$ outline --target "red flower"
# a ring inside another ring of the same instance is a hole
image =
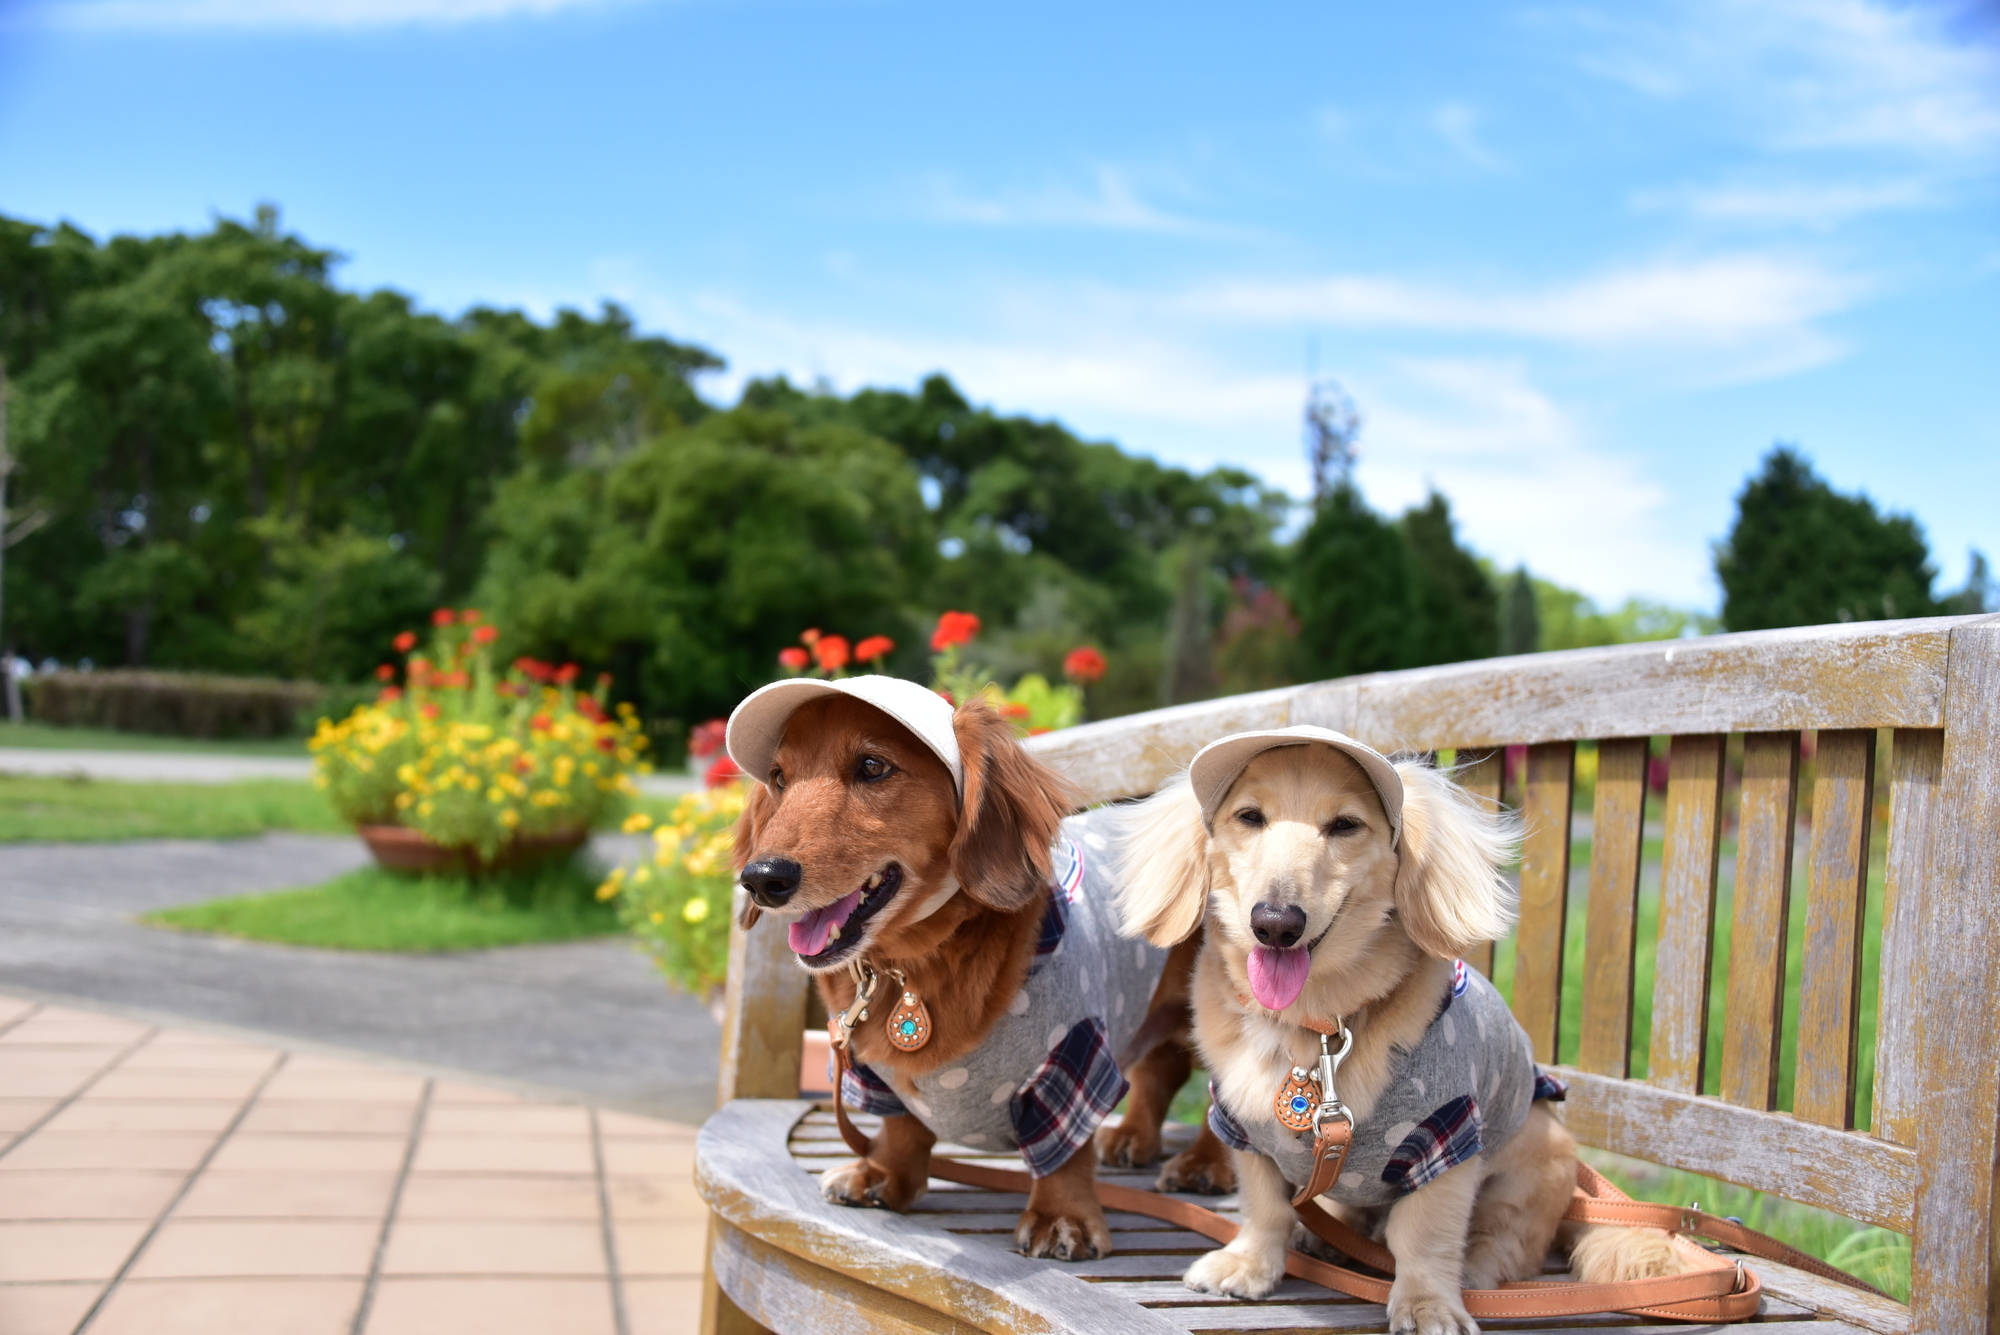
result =
[[[614,738],[608,737],[601,737],[597,740],[596,745],[599,750],[606,753],[610,753],[615,750],[616,744]]]
[[[821,637],[821,632],[816,628],[808,628],[800,633],[800,642],[809,647],[815,645]]]
[[[495,693],[500,696],[510,698],[518,694],[524,693],[522,688],[517,687],[512,683],[503,681],[495,684]]]
[[[533,769],[533,761],[526,755],[516,757],[513,763],[513,768],[517,774],[527,774]]]
[[[894,641],[885,636],[876,635],[865,638],[854,648],[854,660],[861,662],[877,662],[895,649]]]
[[[954,611],[948,611],[941,615],[931,640],[931,646],[934,651],[942,651],[951,647],[969,642],[977,636],[981,629],[981,620],[976,614]]]
[[[437,718],[440,712],[439,706],[433,702],[426,702],[420,708],[420,713],[427,721]]]
[[[401,688],[391,685],[381,690],[377,697],[379,702],[386,703],[391,703],[401,698],[403,693]]]
[[[998,707],[998,711],[1002,717],[1012,720],[1025,719],[1029,717],[1030,711],[1027,705],[1016,702],[1008,701],[1001,703]]]
[[[409,631],[405,631],[395,636],[392,642],[392,646],[398,653],[408,653],[415,645],[417,641],[416,633]]]
[[[610,687],[614,679],[612,674],[608,672],[599,672],[597,679],[597,685],[602,688],[606,688]]]
[[[450,688],[465,688],[469,686],[470,682],[469,674],[461,670],[455,670],[438,676],[438,680],[441,685]]]
[[[793,671],[803,671],[810,663],[810,657],[805,649],[794,646],[781,650],[778,655],[778,660],[783,667]]]
[[[553,680],[560,685],[566,685],[574,682],[579,673],[579,669],[575,663],[566,663],[556,670],[553,675]]]
[[[477,625],[481,619],[481,612],[475,608],[466,608],[459,613],[459,622],[466,625]]]
[[[531,728],[536,731],[548,731],[552,726],[552,720],[549,714],[545,712],[535,714],[530,721]]]
[[[691,755],[698,759],[705,759],[721,750],[725,744],[727,725],[724,719],[716,718],[698,725],[690,733],[688,748]]]
[[[1064,659],[1063,668],[1065,675],[1077,683],[1087,685],[1102,679],[1107,667],[1107,662],[1103,655],[1092,646],[1084,645],[1073,649]]]
[[[455,619],[453,611],[447,608],[441,608],[434,611],[432,615],[432,624],[437,627],[447,627],[453,624]]]
[[[821,668],[829,672],[845,667],[850,660],[850,644],[844,637],[837,635],[828,635],[820,638],[812,648]]]
[[[393,682],[395,675],[395,668],[389,664],[382,664],[377,667],[375,674],[378,680],[385,682]]]
[[[498,628],[490,624],[478,626],[473,632],[472,639],[477,644],[490,644],[498,638],[499,634]]]
[[[705,787],[715,788],[741,777],[742,772],[727,754],[722,754],[707,770],[704,777]]]

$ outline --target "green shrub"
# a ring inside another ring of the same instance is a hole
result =
[[[24,682],[29,713],[39,722],[54,725],[215,739],[283,737],[297,734],[301,714],[316,707],[328,689],[317,683],[206,674],[121,669],[89,672],[63,671],[31,677]]]

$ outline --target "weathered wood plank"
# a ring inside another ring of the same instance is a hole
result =
[[[1743,771],[1720,1092],[1725,1100],[1755,1109],[1775,1108],[1779,1072],[1800,747],[1799,733],[1752,733],[1744,738]]]
[[[982,1329],[791,1255],[718,1219],[712,1223],[709,1260],[722,1288],[744,1313],[778,1335],[972,1335]]]
[[[1523,791],[1523,816],[1526,826],[1520,875],[1520,917],[1517,925],[1512,1010],[1530,1037],[1537,1062],[1556,1061],[1561,1001],[1562,968],[1574,792],[1574,742],[1539,744],[1528,749]]]
[[[1778,1113],[1748,1109],[1714,1098],[1659,1089],[1641,1082],[1621,1081],[1564,1066],[1555,1073],[1569,1085],[1563,1119],[1582,1143],[1720,1178],[1904,1233],[1912,1232],[1917,1156],[1913,1150],[1859,1132],[1838,1130]]]
[[[1798,1269],[1759,1258],[1748,1262],[1765,1286],[1767,1309],[1775,1302],[1788,1302],[1825,1317],[1833,1317],[1846,1324],[1843,1328],[1873,1332],[1877,1335],[1907,1335],[1911,1322],[1911,1310],[1903,1304],[1868,1294]],[[1813,1328],[1788,1325],[1782,1328],[1790,1335]]]
[[[794,1165],[786,1148],[790,1130],[813,1106],[801,1100],[738,1100],[726,1105],[703,1124],[696,1142],[695,1186],[714,1213],[729,1225],[785,1253],[957,1319],[979,1330],[1032,1332],[1103,1331],[1111,1335],[1163,1335],[1174,1328],[1153,1315],[1079,1282],[1060,1263],[1033,1260],[979,1240],[945,1234],[926,1221],[884,1211],[838,1207],[821,1199],[814,1179]]]
[[[1852,1125],[1858,1030],[1863,918],[1873,818],[1875,731],[1863,730],[1820,731],[1816,753],[1812,832],[1801,980],[1798,1053],[1794,1106],[1796,1116],[1835,1127]]]
[[[1620,738],[1599,741],[1586,924],[1585,970],[1578,1066],[1600,1074],[1623,1077],[1629,1074],[1636,924],[1643,845],[1643,824],[1649,741],[1645,738]]]
[[[1660,909],[1648,1080],[1664,1089],[1694,1093],[1702,1086],[1711,962],[1713,918],[1721,826],[1724,738],[1714,734],[1673,738],[1664,821]]]
[[[1941,727],[1948,637],[1953,628],[1978,618],[1936,618],[1801,628],[1549,653],[1355,677],[1160,710],[1042,735],[1029,741],[1030,749],[1080,783],[1093,802],[1148,793],[1186,764],[1201,745],[1229,732],[1307,722],[1335,728],[1386,750],[1432,750],[1625,736],[1864,727]]]
[[[1884,914],[1878,976],[1897,985],[1879,987],[1875,1056],[1874,1121],[1877,1135],[1904,1144],[1915,1144],[1915,1120],[1920,1113],[1922,1078],[1919,1062],[1919,1000],[1924,994],[1924,958],[1919,943],[1922,897],[1932,866],[1932,832],[1942,830],[1945,818],[1937,800],[1944,752],[1942,730],[1901,729],[1894,732],[1890,766],[1890,818],[1886,853]]]
[[[739,923],[745,892],[738,886],[729,943],[727,1008],[725,1012],[718,1083],[719,1104],[738,1098],[795,1099],[800,1089],[801,1042],[809,983],[776,920],[764,921],[746,931]]]
[[[1483,800],[1490,809],[1497,810],[1504,806],[1505,750],[1490,750],[1482,752],[1459,751],[1454,778],[1465,789]],[[1492,973],[1493,943],[1486,941],[1468,951],[1465,957],[1467,964],[1489,977]]]
[[[1913,1330],[1923,1335],[1992,1330],[1996,1138],[2000,1136],[2000,1019],[1994,1008],[2000,989],[2000,804],[2000,616],[1954,628],[1938,804],[1952,828],[1933,831],[1931,871],[1922,881],[1920,951],[1935,966],[1924,969],[1920,1061],[1923,1084],[1915,1137],[1919,1163],[1912,1291]]]

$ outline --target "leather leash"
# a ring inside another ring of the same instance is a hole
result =
[[[1463,1290],[1467,1313],[1476,1318],[1531,1318],[1619,1312],[1690,1322],[1738,1322],[1758,1314],[1762,1287],[1754,1272],[1690,1242],[1683,1235],[1706,1236],[1740,1251],[1780,1262],[1880,1296],[1880,1290],[1752,1229],[1696,1210],[1633,1201],[1588,1166],[1579,1164],[1577,1189],[1564,1218],[1576,1221],[1662,1229],[1698,1268],[1678,1275],[1602,1284],[1561,1281],[1514,1281],[1498,1289]],[[1103,1207],[1159,1219],[1226,1245],[1240,1227],[1218,1213],[1162,1193],[1098,1181],[1094,1188]],[[1294,1207],[1302,1223],[1320,1239],[1355,1261],[1393,1275],[1395,1260],[1388,1250],[1341,1222],[1309,1196]],[[1351,1270],[1288,1248],[1286,1273],[1367,1302],[1386,1305],[1394,1280]],[[858,1155],[866,1158],[873,1145],[850,1121],[840,1091],[850,1064],[847,1039],[867,1000],[860,998],[828,1025],[836,1064],[833,1101],[837,1126],[845,1143]],[[985,1190],[1026,1193],[1034,1184],[1027,1173],[934,1156],[928,1175]]]

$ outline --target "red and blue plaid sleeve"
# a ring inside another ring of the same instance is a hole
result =
[[[1247,1133],[1228,1111],[1221,1101],[1212,1079],[1209,1085],[1210,1104],[1207,1118],[1209,1126],[1223,1143],[1233,1150],[1248,1151],[1253,1148]]]
[[[1073,1025],[1010,1101],[1010,1116],[1023,1157],[1033,1175],[1040,1178],[1054,1171],[1085,1143],[1128,1091],[1128,1085],[1110,1051],[1103,1021],[1094,1017]]]
[[[889,1085],[868,1066],[857,1063],[850,1065],[842,1082],[841,1095],[847,1106],[859,1112],[884,1116],[903,1115],[909,1111]]]
[[[1382,1172],[1382,1181],[1408,1194],[1433,1181],[1452,1167],[1476,1157],[1482,1150],[1483,1119],[1477,1101],[1469,1095],[1460,1095],[1437,1109],[1402,1140]]]

